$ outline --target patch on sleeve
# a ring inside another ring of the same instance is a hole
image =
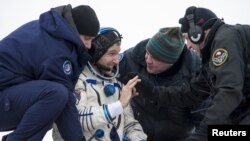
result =
[[[63,65],[63,70],[66,75],[70,75],[72,72],[72,65],[70,61],[68,60],[66,60]]]
[[[212,56],[212,61],[214,66],[220,66],[226,62],[228,58],[228,54],[227,50],[220,48],[219,48],[215,50]]]

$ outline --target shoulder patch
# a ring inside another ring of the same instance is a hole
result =
[[[215,50],[212,56],[212,61],[214,66],[220,66],[226,62],[228,58],[228,54],[227,50],[226,50],[222,48],[219,48]]]
[[[63,65],[63,70],[66,75],[70,75],[72,72],[72,65],[70,61],[68,60],[66,60]]]

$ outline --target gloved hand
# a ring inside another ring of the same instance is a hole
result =
[[[209,96],[213,94],[212,90],[213,88],[209,78],[207,78],[208,76],[207,77],[207,72],[203,70],[201,70],[201,71],[197,76],[192,79],[190,83],[190,87],[191,91],[197,95],[197,97],[198,97],[202,100],[206,99]]]
[[[137,75],[139,76],[139,79],[141,79],[141,82],[135,85],[137,86],[135,86],[137,93],[138,91],[139,95],[141,95],[145,96],[145,97],[150,99],[154,96],[153,91],[154,85],[147,77],[135,72],[132,72],[128,74],[128,78],[132,78]]]
[[[130,77],[129,75],[122,75],[117,78],[120,82],[121,82],[125,84],[127,84],[128,81],[134,77]]]
[[[194,131],[185,141],[207,141],[208,139],[208,128],[207,124],[206,124],[203,122],[200,123],[200,124]]]

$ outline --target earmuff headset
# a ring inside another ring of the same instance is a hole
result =
[[[191,7],[188,11],[189,14],[186,17],[188,21],[189,25],[188,36],[191,42],[195,43],[196,44],[197,44],[203,41],[204,37],[204,32],[202,28],[200,26],[196,25],[195,26],[194,17],[194,13],[196,9],[196,7]]]

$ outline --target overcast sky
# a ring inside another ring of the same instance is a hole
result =
[[[74,7],[83,4],[90,5],[95,10],[100,21],[101,26],[110,26],[115,28],[123,35],[122,50],[126,49],[133,46],[142,40],[153,36],[161,27],[180,26],[178,23],[178,18],[183,17],[187,7],[192,6],[205,7],[210,9],[216,13],[219,18],[223,17],[226,23],[233,24],[239,23],[244,24],[250,24],[250,16],[246,13],[250,13],[249,0],[171,0],[173,1],[167,0],[1,0],[0,11],[0,40],[6,36],[11,32],[26,22],[33,20],[38,19],[39,15],[53,7],[68,4],[70,4]],[[52,139],[46,137],[44,140],[48,141]],[[3,134],[4,133],[0,133],[0,139]]]
[[[184,15],[186,8],[193,5],[208,8],[212,10],[221,18],[223,17],[226,22],[231,24],[240,23],[250,24],[250,16],[246,14],[250,12],[249,4],[248,0],[171,0],[173,1],[167,0],[2,0],[0,7],[0,40],[18,27],[27,22],[38,18],[41,13],[59,5],[70,4],[74,7],[81,4],[86,4],[94,8],[102,26],[111,26],[117,29],[123,35],[122,50],[126,49],[133,46],[140,41],[146,38],[153,36],[161,27],[174,26],[180,26],[178,23],[178,19]]]

